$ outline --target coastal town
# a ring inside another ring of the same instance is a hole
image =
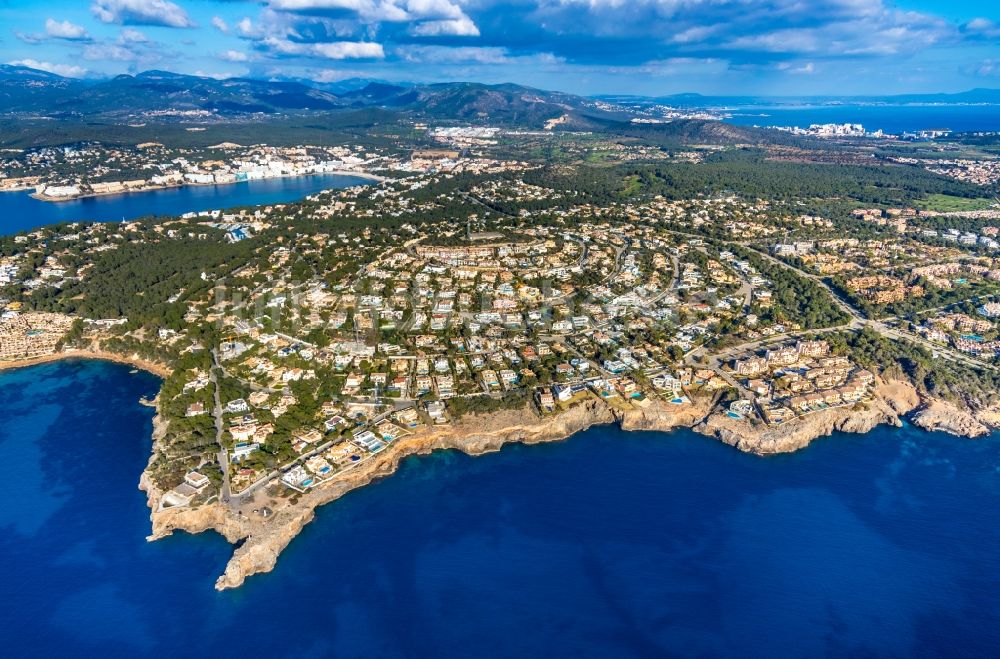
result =
[[[367,0],[0,0],[0,459],[10,469],[0,508],[3,657],[333,657],[337,659],[973,658],[997,656],[1000,636],[1000,492],[1000,3],[912,0]]]
[[[129,193],[192,185],[220,185],[274,178],[336,173],[357,175],[377,168],[380,156],[362,149],[302,147],[284,148],[261,145],[246,148],[236,144],[224,142],[202,149],[169,149],[156,142],[146,142],[131,148],[110,148],[95,144],[77,147],[47,148],[18,154],[0,161],[0,167],[7,175],[0,179],[0,191],[31,190],[37,198],[48,201],[63,201],[88,197]]]
[[[976,209],[857,204],[826,211],[765,194],[663,194],[637,174],[624,177],[622,194],[606,195],[596,183],[516,155],[508,141],[545,139],[569,153],[595,148],[593,137],[514,136],[492,128],[416,126],[432,143],[408,152],[357,147],[273,147],[219,144],[198,153],[145,143],[128,150],[94,146],[23,153],[4,161],[5,189],[33,188],[38,198],[52,199],[330,172],[359,174],[359,185],[312,194],[301,202],[188,212],[178,217],[108,223],[69,223],[4,238],[0,262],[0,360],[16,365],[53,357],[111,356],[163,374],[153,452],[142,481],[154,512],[154,533],[166,533],[213,509],[264,537],[293,517],[389,471],[407,454],[440,448],[491,450],[506,441],[555,439],[597,422],[658,430],[687,425],[745,451],[763,454],[796,450],[816,436],[895,422],[906,412],[921,426],[975,436],[1000,418],[980,389],[956,389],[950,398],[928,386],[929,370],[944,365],[974,382],[1000,373],[1000,209],[985,194]],[[603,163],[678,162],[697,169],[713,151],[690,146],[672,152],[628,145],[602,151]],[[230,587],[267,565],[249,544],[219,586]]]

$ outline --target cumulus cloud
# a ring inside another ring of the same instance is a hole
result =
[[[91,37],[84,27],[73,23],[67,20],[60,21],[47,17],[45,24],[45,33],[25,33],[18,31],[13,32],[17,38],[25,43],[36,44],[52,39],[81,42],[90,41]]]
[[[476,24],[462,8],[460,0],[270,0],[268,7],[273,11],[328,18],[343,21],[353,21],[360,27],[371,27],[383,24],[409,24],[408,33],[414,36],[428,37],[447,36],[479,36],[480,32]]]
[[[45,31],[47,35],[52,38],[73,41],[83,41],[91,39],[84,27],[73,23],[67,20],[60,21],[48,18],[45,23]]]
[[[961,31],[968,36],[989,39],[995,39],[1000,38],[1000,26],[993,21],[982,17],[978,17],[969,21],[961,26]]]
[[[144,34],[138,30],[126,27],[122,29],[117,39],[113,41],[100,41],[86,45],[82,52],[83,59],[91,61],[105,61],[128,62],[147,66],[166,60],[177,54],[168,52],[162,44],[152,41]]]
[[[84,77],[89,72],[84,68],[79,66],[41,61],[30,59],[22,59],[8,62],[8,64],[16,66],[23,66],[44,71],[65,77],[78,78]]]
[[[218,80],[224,80],[237,77],[241,74],[231,73],[233,72],[206,72],[198,69],[194,74],[196,76]]]
[[[25,43],[34,45],[44,41],[47,37],[43,34],[30,34],[15,30],[14,34],[16,38]]]
[[[819,58],[903,56],[960,38],[958,27],[928,13],[900,10],[889,0],[639,0],[409,0],[268,0],[255,19],[245,18],[234,27],[238,36],[255,41],[258,49],[288,56],[291,49],[306,56],[318,56],[320,50],[303,44],[377,41],[388,46],[390,52],[418,52],[405,46],[430,44],[459,49],[458,37],[480,48],[499,48],[522,55],[547,52],[572,64],[633,67],[654,61],[719,58],[737,65],[760,64],[773,68],[776,63],[786,61],[801,67]],[[995,26],[986,19],[975,19],[961,29],[968,34],[990,34]],[[285,42],[304,45],[300,47],[275,46]]]
[[[979,76],[986,77],[1000,76],[1000,60],[987,59],[980,62],[975,68],[975,74]]]
[[[134,62],[140,59],[139,53],[133,49],[114,43],[103,43],[89,45],[84,48],[82,52],[83,59],[90,61],[105,61],[128,62]]]
[[[410,62],[433,63],[466,63],[495,64],[508,63],[510,59],[507,49],[499,47],[455,47],[416,45],[398,47],[396,54],[403,59]]]
[[[448,46],[415,44],[402,46],[396,49],[395,55],[406,61],[416,63],[443,64],[468,64],[499,65],[504,64],[543,65],[562,64],[563,60],[549,53],[538,53],[526,55],[515,55],[505,48],[500,47]]]
[[[253,23],[249,17],[245,17],[236,23],[236,28],[238,33],[243,37],[250,38],[256,36],[257,32]]]
[[[386,57],[382,45],[374,42],[333,42],[312,44],[311,48],[316,55],[329,59],[358,59],[373,58],[380,59]]]
[[[347,59],[381,59],[385,57],[384,49],[381,44],[374,42],[346,42],[303,43],[275,37],[267,37],[260,42],[261,46],[270,54],[277,56],[299,56],[338,60]]]
[[[247,14],[205,15],[210,29],[243,40],[246,47],[217,45],[209,50],[217,62],[251,63],[256,75],[278,59],[284,69],[334,66],[342,76],[339,61],[358,61],[356,69],[392,78],[389,67],[398,60],[412,64],[414,75],[497,76],[524,71],[528,77],[542,70],[584,75],[626,75],[696,79],[751,73],[806,83],[808,74],[832,75],[864,64],[850,64],[839,69],[829,62],[871,61],[872,69],[902,67],[906,58],[933,48],[980,43],[1000,37],[1000,27],[990,18],[975,18],[960,25],[925,11],[902,10],[894,0],[256,0],[240,4]],[[95,17],[106,23],[190,27],[194,23],[182,7],[184,0],[88,0]],[[122,38],[110,43],[100,39],[82,42],[84,57],[149,62],[163,58],[164,46],[134,44]],[[55,20],[46,34],[16,35],[28,43],[55,38],[70,40],[74,25]],[[965,72],[970,75],[981,54],[966,59]],[[978,68],[986,70],[995,65],[990,60]]]
[[[125,25],[145,25],[184,28],[194,27],[194,23],[180,6],[168,0],[95,0],[91,6],[92,13],[99,20],[105,23],[113,23]]]
[[[567,55],[578,60],[598,59],[609,56],[599,48],[593,49],[593,38],[617,43],[623,58],[639,58],[652,55],[701,56],[724,52],[737,61],[758,61],[761,53],[790,56],[802,55],[857,56],[909,53],[955,38],[956,30],[944,20],[927,13],[901,10],[883,0],[663,0],[537,0],[536,9],[528,16],[527,27],[551,34],[554,43],[567,49]],[[584,38],[587,34],[593,37],[588,44]]]
[[[467,16],[462,18],[442,20],[426,21],[414,24],[410,29],[410,34],[417,36],[479,36],[480,32],[477,26]]]
[[[123,44],[137,44],[148,43],[149,39],[140,31],[132,28],[125,28],[120,33],[118,41]]]
[[[813,62],[808,62],[800,64],[796,64],[784,62],[777,65],[778,70],[793,74],[811,74],[815,73],[816,69]]]
[[[245,62],[249,60],[249,56],[245,53],[240,51],[230,49],[222,52],[218,55],[220,59],[231,62]]]

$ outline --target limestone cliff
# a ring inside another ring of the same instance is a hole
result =
[[[350,491],[393,473],[402,459],[411,455],[419,455],[442,449],[455,449],[473,455],[497,451],[507,442],[536,443],[564,439],[593,425],[612,423],[615,419],[606,406],[597,401],[589,401],[556,416],[541,418],[529,410],[507,411],[481,417],[471,416],[451,425],[428,429],[400,439],[387,449],[322,487],[308,492],[295,504],[282,508],[266,523],[255,523],[249,531],[247,541],[237,549],[216,584],[217,589],[237,587],[250,575],[273,569],[281,552],[313,517],[315,508],[338,498]]]
[[[695,431],[718,439],[742,451],[759,455],[768,455],[795,451],[805,447],[816,438],[830,435],[835,431],[854,433],[866,433],[881,424],[901,425],[900,419],[892,409],[880,400],[854,408],[840,407],[825,410],[775,426],[769,426],[757,421],[734,419],[722,414],[711,415],[706,421],[695,426]]]
[[[400,439],[381,452],[334,479],[292,500],[279,497],[269,498],[265,504],[274,511],[266,519],[255,514],[253,519],[216,501],[194,508],[174,508],[157,511],[161,494],[145,473],[139,486],[147,492],[152,513],[152,540],[181,529],[193,533],[213,529],[239,545],[215,585],[218,590],[240,586],[248,576],[273,569],[282,551],[314,516],[315,509],[340,497],[350,491],[392,474],[404,458],[448,448],[475,455],[496,451],[509,442],[535,443],[560,440],[596,425],[616,423],[624,430],[668,431],[678,427],[689,427],[751,454],[766,455],[799,450],[814,439],[839,431],[864,434],[879,424],[901,425],[900,416],[922,405],[914,417],[920,427],[974,435],[986,430],[970,414],[956,415],[957,409],[946,410],[937,402],[923,402],[909,383],[880,382],[875,400],[853,406],[830,409],[775,426],[730,417],[715,409],[710,399],[695,399],[692,404],[678,406],[651,398],[644,406],[620,410],[594,397],[560,414],[540,416],[529,408],[468,417],[449,425],[423,428]],[[154,425],[154,453],[163,437],[164,428],[158,417]]]
[[[971,413],[958,407],[954,404],[939,400],[930,400],[916,411],[911,418],[914,425],[929,431],[943,431],[954,435],[973,438],[989,434],[990,430]]]

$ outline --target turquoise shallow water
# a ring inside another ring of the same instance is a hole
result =
[[[31,197],[29,192],[0,192],[0,203],[4,211],[0,218],[0,235],[8,235],[51,224],[84,220],[99,221],[113,221],[130,220],[148,216],[177,216],[188,212],[288,202],[295,201],[325,189],[342,188],[371,183],[369,179],[333,174],[266,179],[225,185],[191,186],[57,202],[40,201]]]
[[[398,474],[326,506],[281,557],[274,573],[252,577],[242,589],[217,594],[212,587],[232,550],[217,534],[180,535],[147,544],[148,510],[135,484],[148,457],[151,412],[136,401],[157,391],[156,378],[109,363],[71,361],[0,373],[0,463],[5,466],[0,511],[0,632],[6,656],[231,656],[374,657],[564,656],[583,657],[737,656],[784,657],[851,656],[995,656],[1000,643],[1000,440],[961,440],[911,429],[880,429],[865,436],[836,435],[795,454],[761,460],[692,433],[624,433],[612,428],[595,429],[556,444],[515,446],[475,459],[451,451],[406,460]]]

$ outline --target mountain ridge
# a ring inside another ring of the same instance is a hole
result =
[[[585,97],[536,89],[510,83],[495,85],[470,82],[419,84],[398,84],[375,80],[354,83],[338,88],[330,83],[310,83],[300,80],[264,80],[252,78],[218,79],[156,70],[120,75],[100,80],[76,80],[24,67],[6,66],[0,70],[0,77],[5,83],[0,96],[0,114],[47,114],[82,117],[125,118],[152,112],[195,116],[206,113],[222,116],[296,114],[379,107],[430,119],[482,120],[504,125],[543,126],[545,122],[568,114],[585,126],[585,116],[614,117],[614,113]]]

